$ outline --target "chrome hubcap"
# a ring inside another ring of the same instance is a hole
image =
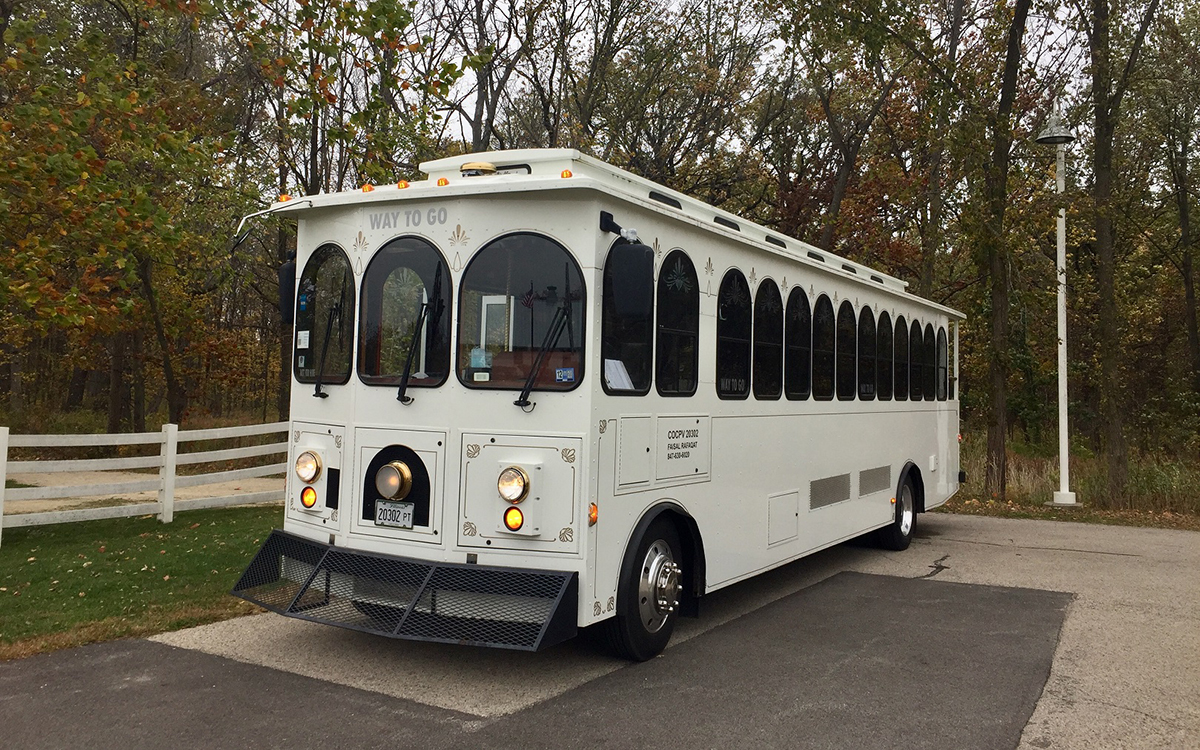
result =
[[[915,516],[915,511],[911,487],[906,484],[903,489],[900,496],[898,513],[899,529],[903,536],[908,536],[912,529]]]
[[[641,621],[647,631],[653,633],[659,631],[665,624],[678,605],[681,588],[681,569],[674,561],[671,550],[665,541],[660,539],[651,544],[641,567],[638,584],[638,602]]]

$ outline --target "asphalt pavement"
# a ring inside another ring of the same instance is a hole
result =
[[[645,664],[632,665],[597,654],[578,640],[535,654],[395,641],[270,615],[249,617],[157,637],[103,644],[0,664],[0,745],[6,748],[120,747],[124,748],[327,747],[381,748],[540,747],[1090,748],[1200,747],[1200,564],[1200,533],[938,515],[921,516],[913,547],[899,554],[846,544],[705,597],[700,619],[683,621],[666,653]]]

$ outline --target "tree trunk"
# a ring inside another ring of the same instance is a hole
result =
[[[132,412],[133,432],[146,432],[145,371],[144,342],[144,334],[140,329],[134,333],[133,339],[134,359],[132,373]]]
[[[1003,500],[1006,493],[1007,386],[1009,335],[1009,260],[1004,229],[1005,210],[1008,200],[1008,177],[1012,135],[1011,115],[1016,92],[1021,56],[1021,46],[1031,0],[1017,0],[1008,36],[1006,58],[998,108],[992,126],[992,155],[985,171],[984,183],[986,212],[983,224],[982,251],[983,270],[988,276],[991,311],[991,338],[988,351],[988,378],[991,391],[985,492],[992,498]]]
[[[125,397],[125,366],[127,333],[119,332],[113,336],[110,357],[110,371],[108,394],[108,408],[107,433],[118,433],[122,431],[122,425],[126,411],[127,400]]]
[[[64,411],[71,411],[76,410],[82,407],[87,383],[89,376],[89,371],[79,368],[74,368],[68,388],[67,396],[64,405]]]
[[[171,349],[162,318],[152,280],[152,261],[147,257],[138,262],[138,272],[154,326],[157,341],[161,354],[164,378],[167,390],[169,421],[177,425],[181,424],[183,413],[186,407],[186,394],[177,379],[173,366]]]

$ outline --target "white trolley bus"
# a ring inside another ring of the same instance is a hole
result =
[[[396,637],[534,650],[571,638],[583,626],[600,625],[619,653],[646,660],[664,649],[678,616],[695,614],[702,595],[869,531],[890,550],[908,546],[916,515],[944,503],[960,486],[956,360],[959,313],[909,294],[904,283],[570,150],[520,150],[442,159],[423,164],[424,181],[282,201],[268,210],[296,213],[299,257],[281,288],[295,318],[289,471],[283,529],[271,533],[236,585],[233,593],[282,614]]]

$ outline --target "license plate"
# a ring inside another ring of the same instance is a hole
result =
[[[375,508],[375,525],[409,529],[413,529],[414,509],[414,503],[406,502],[392,502],[377,500]]]

